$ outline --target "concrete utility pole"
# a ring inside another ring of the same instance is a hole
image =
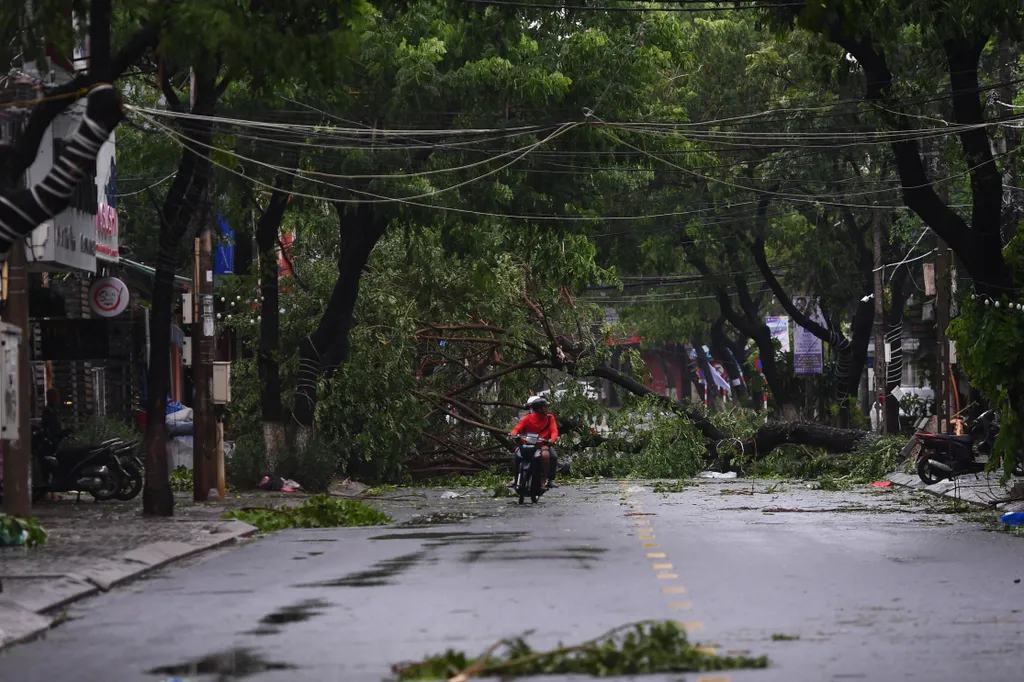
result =
[[[874,270],[873,298],[874,302],[874,358],[873,362],[874,382],[874,390],[871,396],[873,409],[877,414],[877,426],[879,431],[885,432],[884,408],[876,398],[881,393],[884,402],[894,398],[886,394],[885,318],[884,295],[884,271],[882,257],[882,224],[880,212],[875,211],[872,227]]]
[[[950,275],[951,253],[945,242],[938,238],[938,247],[935,263],[935,276],[936,298],[935,312],[938,372],[935,389],[936,395],[936,412],[938,419],[938,430],[941,434],[950,432],[950,417],[951,389],[949,355],[949,344],[945,333],[950,321]]]
[[[193,452],[194,482],[194,499],[199,502],[208,500],[210,490],[217,480],[216,461],[216,420],[213,401],[213,363],[215,359],[212,234],[209,227],[204,227],[200,237],[196,239],[196,260],[194,270],[194,288],[198,303],[198,315],[195,320],[195,332],[193,336],[193,367],[195,390],[193,411],[194,425]]]
[[[28,281],[23,240],[17,239],[11,245],[8,261],[9,266],[7,304],[5,321],[21,329],[23,337],[19,345],[18,376],[19,390],[18,421],[19,440],[4,442],[3,472],[4,482],[4,510],[8,515],[27,517],[31,515],[31,475],[32,471],[31,436],[29,349],[27,332],[29,328]]]

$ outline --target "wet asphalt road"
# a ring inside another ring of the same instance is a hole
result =
[[[680,619],[700,644],[771,657],[770,670],[664,676],[658,679],[812,682],[848,680],[1011,681],[1024,680],[1024,582],[1024,541],[944,513],[939,502],[892,491],[819,492],[802,485],[740,482],[710,482],[673,494],[652,493],[650,485],[605,483],[563,488],[523,507],[480,495],[441,501],[441,491],[423,491],[412,505],[405,491],[382,503],[400,519],[438,509],[472,515],[466,522],[433,526],[287,531],[180,566],[70,608],[71,619],[41,639],[0,654],[0,681],[94,682],[166,679],[346,682],[378,682],[389,675],[390,664],[454,648],[477,653],[498,639],[530,631],[533,644],[575,643],[627,622],[650,618]],[[194,668],[219,674],[195,675]]]

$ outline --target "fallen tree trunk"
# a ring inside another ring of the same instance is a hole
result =
[[[778,421],[767,423],[760,427],[753,438],[742,442],[743,453],[752,454],[755,459],[760,459],[777,447],[786,444],[804,445],[823,448],[831,453],[842,454],[852,452],[867,438],[877,437],[872,432],[863,430],[834,428],[813,422],[799,421]]]

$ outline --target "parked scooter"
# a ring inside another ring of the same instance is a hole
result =
[[[515,491],[519,498],[519,504],[523,504],[526,496],[530,496],[533,503],[536,503],[544,491],[544,477],[541,445],[545,442],[536,434],[523,434],[517,437],[520,444],[516,451],[516,468]]]
[[[995,441],[998,435],[998,426],[995,422],[995,413],[991,410],[983,413],[976,418],[965,422],[967,433],[962,435],[915,433],[915,437],[921,445],[917,463],[918,475],[925,484],[932,485],[944,479],[951,479],[966,474],[976,474],[985,471]],[[1024,457],[1019,457],[1013,475],[1024,476]]]
[[[63,492],[87,492],[100,502],[118,498],[126,493],[126,473],[120,458],[131,450],[132,444],[118,439],[112,439],[97,445],[87,445],[58,450],[58,444],[51,441],[37,426],[32,433],[32,451],[40,472],[33,480],[33,500],[37,502],[43,500],[47,494]],[[141,490],[141,478],[137,489]],[[126,499],[137,495],[137,491]]]

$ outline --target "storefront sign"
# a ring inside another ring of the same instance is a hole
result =
[[[126,285],[119,279],[108,277],[95,280],[90,289],[90,305],[92,312],[101,317],[108,318],[114,317],[120,314],[127,308],[129,301],[129,293]]]
[[[102,202],[98,207],[96,218],[96,231],[97,239],[95,252],[97,259],[108,262],[118,262],[119,258],[118,241],[118,218],[116,208]]]

